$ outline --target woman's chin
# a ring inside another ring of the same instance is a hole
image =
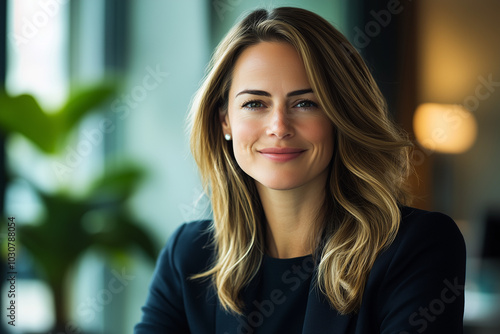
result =
[[[302,185],[295,180],[263,180],[261,181],[257,181],[257,182],[261,187],[272,190],[282,191],[291,190],[299,188]]]

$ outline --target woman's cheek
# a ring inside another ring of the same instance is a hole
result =
[[[233,123],[232,129],[233,143],[233,148],[236,160],[242,169],[245,169],[243,165],[253,159],[253,154],[256,153],[256,144],[259,140],[260,136],[260,128],[258,124],[254,121],[247,120],[244,122],[235,122],[236,124]]]

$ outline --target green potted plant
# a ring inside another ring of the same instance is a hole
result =
[[[68,297],[65,292],[68,278],[78,260],[90,249],[99,249],[110,257],[126,254],[133,246],[140,249],[153,261],[158,253],[152,239],[137,222],[132,214],[127,208],[126,203],[130,196],[137,188],[143,173],[141,169],[132,165],[127,165],[96,178],[84,193],[75,193],[63,186],[57,190],[49,193],[31,184],[44,207],[45,214],[32,224],[18,225],[17,238],[19,246],[28,251],[40,270],[41,275],[52,289],[54,295],[56,324],[54,329],[56,333],[65,332],[66,326],[70,321],[68,311]],[[62,148],[67,146],[76,127],[84,117],[93,112],[98,112],[97,107],[103,104],[114,92],[113,86],[103,84],[86,89],[72,95],[61,109],[54,113],[44,112],[34,97],[30,95],[11,96],[0,89],[0,129],[7,137],[13,134],[20,134],[30,141],[39,151],[48,156],[62,152]],[[12,172],[8,176],[12,179],[23,176]]]

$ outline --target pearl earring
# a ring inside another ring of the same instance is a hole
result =
[[[231,135],[229,134],[225,134],[224,137],[226,141],[230,141],[231,139]]]

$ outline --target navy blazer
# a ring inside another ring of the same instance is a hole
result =
[[[446,215],[404,207],[402,211],[402,219],[399,231],[393,243],[378,256],[368,278],[359,311],[348,315],[341,315],[331,307],[315,286],[311,284],[302,333],[307,334],[320,333],[351,334],[406,334],[411,333],[454,334],[463,333],[464,288],[465,280],[465,245],[462,235],[453,220]],[[210,243],[209,221],[199,221],[180,225],[160,254],[141,321],[135,328],[135,334],[169,333],[220,334],[245,334],[254,332],[245,323],[245,319],[226,312],[221,308],[216,294],[209,280],[193,280],[188,277],[207,269],[213,258],[213,248]],[[242,293],[243,300],[248,306],[252,301],[252,282]],[[271,320],[273,314],[266,314]]]

